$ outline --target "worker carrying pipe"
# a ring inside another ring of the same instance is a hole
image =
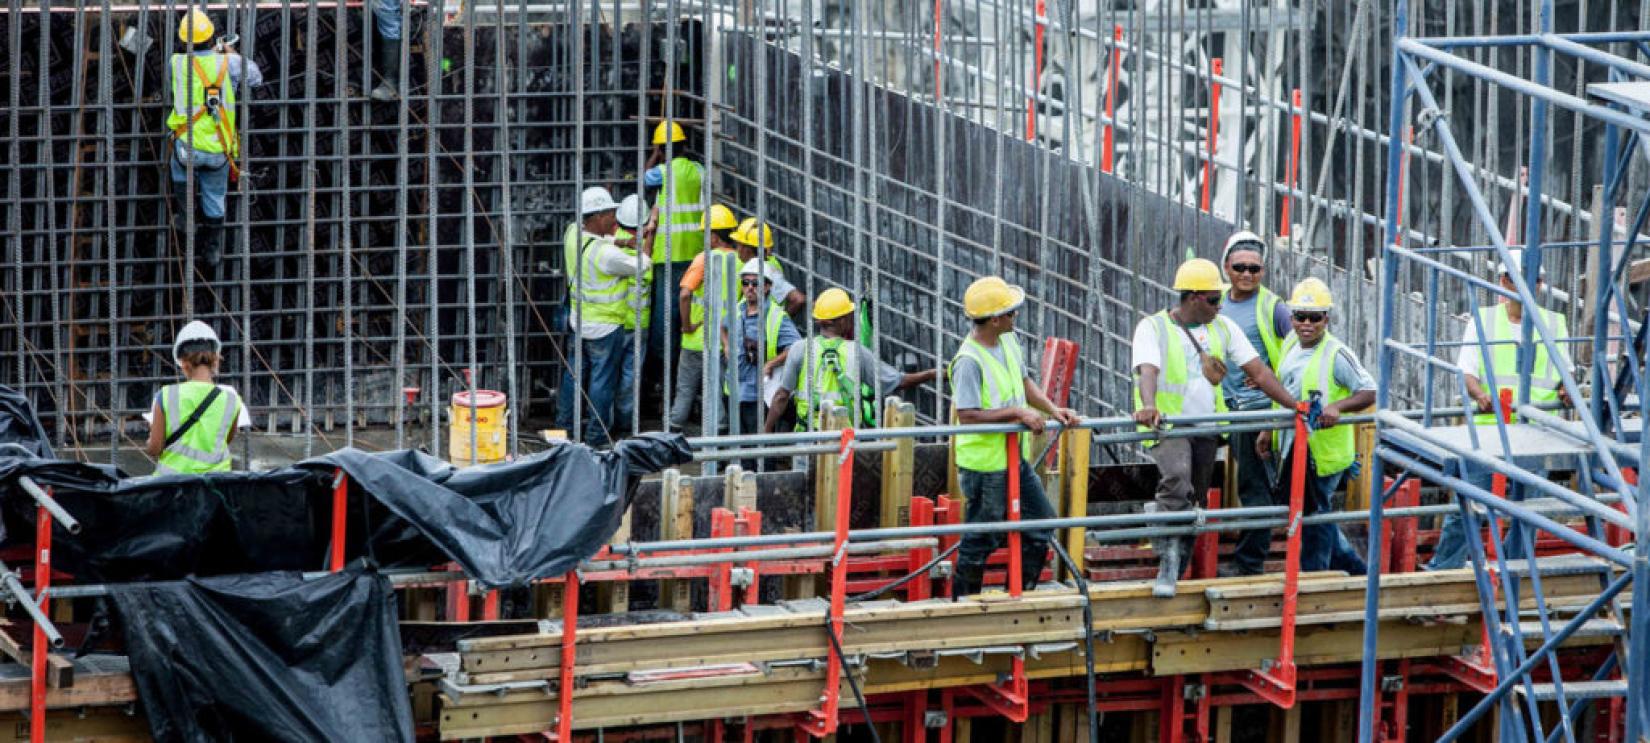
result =
[[[1467,393],[1479,414],[1472,422],[1477,426],[1495,426],[1503,394],[1516,401],[1519,383],[1519,355],[1524,306],[1518,299],[1501,295],[1498,303],[1475,309],[1475,317],[1466,322],[1455,363],[1465,372]],[[1555,361],[1538,338],[1525,351],[1534,353],[1529,390],[1529,403],[1540,406],[1560,403],[1567,407],[1572,403],[1561,384],[1560,369],[1573,370],[1570,354],[1564,354]],[[1433,558],[1422,567],[1426,570],[1455,569],[1465,565],[1468,551],[1463,521],[1458,513],[1444,516]],[[1512,252],[1513,262],[1509,265],[1494,263],[1493,272],[1500,286],[1509,292],[1517,292],[1510,273],[1522,271],[1522,250],[1515,248]],[[1487,468],[1464,461],[1463,480],[1485,491],[1492,491],[1494,473]],[[1559,313],[1535,307],[1544,323],[1560,339],[1570,337],[1566,319]],[[1545,269],[1541,266],[1533,289],[1538,292],[1545,286]],[[1479,343],[1481,324],[1485,342]]]
[[[1014,319],[1026,296],[1023,290],[994,275],[973,281],[964,294],[964,309],[973,326],[950,364],[948,372],[957,422],[964,424],[1019,423],[1038,435],[1044,431],[1046,415],[1069,427],[1080,421],[1073,409],[1055,406],[1037,383],[1029,377],[1024,353],[1014,334]],[[965,518],[969,523],[996,522],[1006,520],[1009,457],[1006,434],[994,433],[956,435],[953,441],[959,484],[966,501]],[[960,541],[953,597],[978,593],[983,583],[986,560],[1002,541],[1001,533],[970,533]],[[1030,460],[1030,436],[1019,436],[1018,461],[1022,519],[1052,519],[1056,516]],[[1023,585],[1034,585],[1046,562],[1051,530],[1029,530],[1022,536],[1021,575]]]
[[[1317,278],[1307,278],[1296,285],[1288,303],[1293,331],[1282,341],[1277,373],[1284,387],[1297,399],[1317,401],[1313,415],[1309,417],[1304,488],[1303,513],[1307,516],[1333,511],[1332,498],[1346,478],[1357,458],[1354,426],[1340,424],[1341,416],[1371,406],[1376,400],[1376,383],[1349,348],[1327,331],[1334,305],[1329,287]],[[1353,575],[1366,575],[1368,566],[1336,524],[1318,523],[1303,526],[1300,560],[1301,571],[1341,570]],[[1269,460],[1275,452],[1283,452],[1284,461],[1278,468],[1284,478],[1273,492],[1273,501],[1262,505],[1286,504],[1292,483],[1293,427],[1283,431],[1264,434],[1256,441],[1256,455]],[[1270,529],[1262,529],[1260,539],[1247,538],[1254,532],[1245,532],[1235,559],[1247,574],[1259,574],[1270,540]]]
[[[1218,312],[1228,284],[1223,283],[1219,267],[1207,259],[1189,259],[1177,269],[1172,287],[1179,295],[1175,307],[1146,317],[1137,324],[1133,336],[1131,365],[1135,378],[1133,419],[1145,430],[1156,430],[1165,416],[1211,415],[1227,411],[1224,397],[1216,392],[1227,372],[1227,359],[1236,364],[1269,399],[1292,409],[1297,401],[1280,383],[1238,325]],[[1151,512],[1187,511],[1208,489],[1220,440],[1218,431],[1211,429],[1208,435],[1166,439],[1146,443],[1146,450],[1158,466],[1160,478]],[[1174,597],[1183,557],[1190,552],[1191,537],[1165,537],[1152,540],[1159,567],[1152,594],[1160,598]]]
[[[1260,236],[1248,230],[1241,230],[1229,236],[1223,252],[1222,267],[1230,285],[1219,314],[1232,320],[1255,348],[1263,354],[1268,368],[1276,370],[1283,340],[1291,331],[1288,305],[1264,285],[1268,247]],[[1256,455],[1256,439],[1265,434],[1258,432],[1231,433],[1227,467],[1236,469],[1228,480],[1234,483],[1239,502],[1245,506],[1269,506],[1273,500],[1267,466]],[[1227,372],[1220,388],[1229,411],[1265,410],[1274,404],[1228,355]],[[1223,576],[1260,574],[1269,542],[1270,531],[1254,530],[1240,536],[1235,561],[1220,565],[1219,573]]]
[[[233,387],[214,382],[222,360],[222,345],[213,328],[198,320],[187,322],[174,340],[173,357],[184,377],[184,382],[167,385],[157,392],[146,419],[151,423],[145,451],[157,460],[156,474],[194,474],[231,471],[232,462],[230,446],[237,428],[250,428],[251,419]]]
[[[177,235],[186,236],[193,226],[203,261],[214,267],[221,263],[224,241],[225,202],[230,176],[238,176],[239,137],[236,122],[236,85],[257,86],[263,82],[260,66],[236,53],[233,36],[212,43],[216,29],[206,13],[192,8],[180,18],[177,34],[185,48],[168,60],[172,101],[165,124],[170,133],[170,172],[173,197],[172,227]],[[195,204],[188,197],[190,173],[194,178]],[[178,244],[186,244],[186,238],[180,238]]]
[[[857,327],[854,301],[844,289],[833,287],[822,292],[815,300],[812,314],[818,334],[785,355],[778,376],[778,386],[763,428],[764,432],[775,432],[794,404],[797,431],[806,429],[814,416],[827,404],[849,409],[852,428],[863,428],[876,426],[879,400],[897,391],[933,381],[938,373],[932,369],[906,374],[879,359],[872,350],[856,339]]]

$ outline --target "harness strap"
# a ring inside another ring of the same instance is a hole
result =
[[[240,172],[236,159],[238,152],[238,139],[232,123],[227,122],[226,118],[211,111],[211,107],[204,100],[201,106],[192,113],[189,119],[173,129],[173,136],[182,141],[188,141],[187,133],[199,120],[208,115],[212,116],[219,136],[226,148],[226,158],[232,179],[238,180]],[[199,63],[201,57],[193,56],[188,59],[196,75],[203,81],[203,87],[209,98],[216,91],[221,91],[223,81],[228,69],[227,55],[220,55],[220,62],[215,79],[209,83],[205,82],[207,75]]]

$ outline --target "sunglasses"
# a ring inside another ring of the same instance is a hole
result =
[[[1217,292],[1205,293],[1201,295],[1206,304],[1213,306],[1218,306],[1221,302],[1223,298],[1222,294]]]
[[[741,285],[747,287],[753,287],[757,285],[758,281],[755,279],[741,279]]]
[[[1263,270],[1263,266],[1256,264],[1235,264],[1231,266],[1231,270],[1236,273],[1260,274]]]
[[[1326,313],[1318,312],[1295,312],[1292,316],[1295,321],[1306,323],[1320,323],[1325,321],[1327,316]]]

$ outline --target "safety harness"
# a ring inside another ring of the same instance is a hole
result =
[[[210,115],[214,121],[220,140],[225,144],[225,152],[232,180],[239,180],[240,170],[236,162],[239,148],[237,136],[232,123],[220,114],[222,103],[223,82],[229,67],[227,55],[221,53],[216,78],[207,83],[207,74],[199,63],[201,56],[189,56],[190,64],[196,76],[201,80],[204,93],[203,105],[197,108],[186,121],[174,128],[173,137],[181,141],[188,141],[187,133],[201,118]]]

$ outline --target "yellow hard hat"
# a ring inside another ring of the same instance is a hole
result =
[[[196,45],[206,44],[213,38],[215,31],[214,25],[206,13],[197,9],[190,9],[180,20],[178,28],[178,38],[186,44],[192,43]]]
[[[837,319],[853,313],[855,309],[854,303],[849,295],[844,289],[834,287],[824,291],[816,298],[812,315],[815,320],[824,321]]]
[[[1025,293],[1022,288],[1009,284],[999,276],[987,276],[974,281],[967,289],[964,296],[964,305],[965,313],[969,318],[978,320],[1000,316],[1016,309],[1022,305],[1025,299]]]
[[[656,126],[652,136],[652,145],[662,145],[666,143],[668,135],[668,141],[673,143],[683,141],[687,139],[684,129],[678,124],[674,122],[662,122]]]
[[[1288,304],[1291,310],[1327,311],[1333,308],[1332,296],[1329,288],[1322,280],[1315,278],[1306,278],[1297,284],[1292,293]]]
[[[1177,269],[1172,288],[1176,291],[1224,291],[1230,287],[1222,279],[1221,271],[1215,263],[1206,259],[1196,258],[1186,261]]]
[[[702,228],[707,227],[712,230],[726,230],[738,227],[739,223],[731,209],[721,204],[713,204],[707,212],[701,223]]]
[[[749,217],[744,220],[730,237],[733,241],[747,246],[772,249],[773,244],[772,232],[768,225],[761,223],[754,217]],[[760,245],[758,241],[758,227],[760,235]]]

